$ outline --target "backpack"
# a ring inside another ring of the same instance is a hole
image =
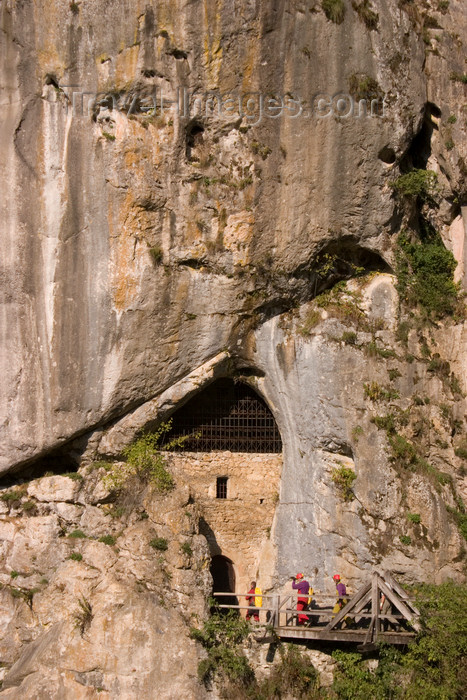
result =
[[[312,586],[309,587],[307,606],[308,605],[310,605],[312,601],[312,597],[314,593]]]
[[[255,596],[254,603],[256,608],[261,608],[262,606],[262,597],[261,593],[262,593],[261,589],[257,586],[255,589]]]

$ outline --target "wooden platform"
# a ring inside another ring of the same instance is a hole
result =
[[[298,626],[296,607],[297,594],[262,594],[263,605],[260,609],[260,623],[254,623],[258,631],[257,641],[267,643],[282,639],[313,640],[331,642],[349,642],[359,644],[361,649],[366,649],[380,642],[397,645],[407,645],[420,629],[419,612],[406,592],[389,572],[385,572],[383,576],[374,571],[370,581],[360,588],[336,615],[330,605],[316,606],[321,596],[315,596],[312,605],[300,614],[308,616],[308,624]],[[236,597],[239,601],[247,597],[245,593],[220,592],[213,595],[221,601],[223,596]],[[225,609],[248,609],[248,605],[230,605],[220,604],[219,607]]]

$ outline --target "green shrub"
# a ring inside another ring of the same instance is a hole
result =
[[[116,136],[114,134],[104,131],[102,133],[105,139],[112,142],[116,140]]]
[[[345,9],[346,11],[344,0],[322,0],[321,4],[324,12],[327,18],[334,23],[339,24],[343,22],[345,17]]]
[[[107,487],[115,489],[122,489],[130,478],[137,477],[152,484],[161,492],[167,492],[173,489],[175,485],[173,478],[166,468],[166,461],[160,450],[160,442],[162,438],[171,428],[171,421],[161,425],[155,432],[145,433],[133,443],[124,449],[123,455],[126,459],[126,463],[114,463],[104,476],[103,482]],[[164,450],[169,450],[194,436],[190,435],[172,440],[164,445]]]
[[[398,193],[406,197],[418,197],[424,201],[430,200],[437,194],[439,190],[437,174],[432,170],[415,169],[400,176],[397,180],[390,183],[391,187]]]
[[[421,522],[421,518],[420,514],[416,513],[412,513],[408,512],[406,515],[407,519],[411,522],[415,524],[419,524]]]
[[[405,467],[407,464],[412,465],[416,465],[418,456],[416,449],[413,444],[409,442],[403,437],[397,433],[396,434],[388,436],[389,443],[392,451],[392,461],[396,462]]]
[[[453,124],[457,122],[457,118],[456,115],[450,115],[447,121],[449,124]]]
[[[467,585],[449,582],[439,586],[422,584],[413,589],[421,616],[422,631],[407,648],[380,645],[378,654],[379,662],[376,669],[369,670],[365,656],[352,652],[334,651],[332,655],[337,663],[330,697],[340,700],[382,700],[399,698],[403,700],[455,700],[467,695],[465,665],[467,650],[467,630],[464,611],[467,605]]]
[[[168,543],[167,539],[158,537],[153,539],[149,542],[149,545],[155,549],[161,551],[166,551],[168,548]]]
[[[447,506],[448,512],[452,515],[463,538],[467,541],[467,514],[464,505],[460,501],[458,509]]]
[[[383,429],[389,434],[394,434],[396,431],[396,422],[395,417],[393,413],[388,413],[390,414],[379,416],[375,416],[371,418],[371,422],[375,424],[379,429]]]
[[[340,492],[342,499],[347,502],[353,500],[355,496],[352,490],[352,485],[356,478],[356,474],[352,468],[341,465],[341,466],[334,468],[331,475],[332,482],[337,486]]]
[[[184,542],[180,547],[181,552],[188,556],[191,556],[193,552],[192,549],[192,548],[189,542]]]
[[[283,644],[279,645],[280,663],[274,665],[268,677],[259,683],[255,691],[246,697],[256,700],[264,700],[286,698],[301,698],[309,700],[323,696],[318,693],[318,674],[309,659],[298,646],[288,644],[285,648]]]
[[[15,504],[20,502],[21,500],[22,494],[20,491],[16,490],[17,491],[9,491],[2,493],[0,497],[2,501],[10,505],[15,505]]]
[[[401,535],[399,538],[402,544],[407,546],[411,545],[412,541],[410,536],[406,535]]]
[[[401,377],[402,376],[399,370],[397,369],[389,369],[388,373],[390,381],[393,381],[399,377]]]
[[[254,681],[254,674],[242,649],[242,645],[249,633],[249,624],[234,611],[229,611],[225,615],[215,612],[204,624],[202,629],[192,628],[190,632],[191,638],[201,643],[208,656],[200,662],[198,668],[198,674],[201,681],[207,685],[212,680],[238,683],[246,687]]]
[[[69,5],[71,12],[75,15],[79,14],[79,3],[72,1]]]
[[[24,512],[31,514],[29,515],[33,515],[37,509],[36,503],[35,503],[31,501],[26,501],[21,503],[22,507],[22,508]]]
[[[82,538],[86,538],[87,536],[82,530],[78,529],[77,529],[69,533],[68,537],[71,538],[79,539]]]
[[[83,558],[81,553],[77,552],[72,552],[69,557],[70,560],[78,561],[82,561]]]
[[[105,535],[100,537],[98,541],[107,545],[111,546],[115,545],[116,541],[115,537],[111,535]]]
[[[10,572],[10,576],[13,580],[14,579],[20,576],[20,573],[18,572],[19,571],[13,570],[11,571]]]
[[[402,300],[410,306],[420,308],[426,316],[437,319],[447,315],[453,315],[459,306],[458,295],[458,287],[454,282],[453,275],[457,264],[452,253],[445,248],[441,238],[437,232],[431,231],[422,240],[410,239],[407,233],[401,233],[398,238],[396,256],[397,289]]]

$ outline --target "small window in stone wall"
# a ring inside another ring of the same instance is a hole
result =
[[[228,478],[226,477],[218,477],[216,483],[216,497],[219,499],[227,499],[227,488]]]
[[[264,400],[247,384],[224,378],[216,381],[191,399],[172,416],[172,430],[165,436],[166,440],[182,436],[189,436],[176,450],[197,452],[222,451],[260,453],[280,453],[282,449],[281,437],[273,415]]]

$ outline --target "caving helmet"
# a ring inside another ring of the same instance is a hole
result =
[[[341,578],[339,574],[335,574],[333,577],[333,580],[337,582],[341,580]]]
[[[297,573],[295,577],[295,579],[300,580],[298,579],[302,579],[304,578],[304,574],[302,573]]]

